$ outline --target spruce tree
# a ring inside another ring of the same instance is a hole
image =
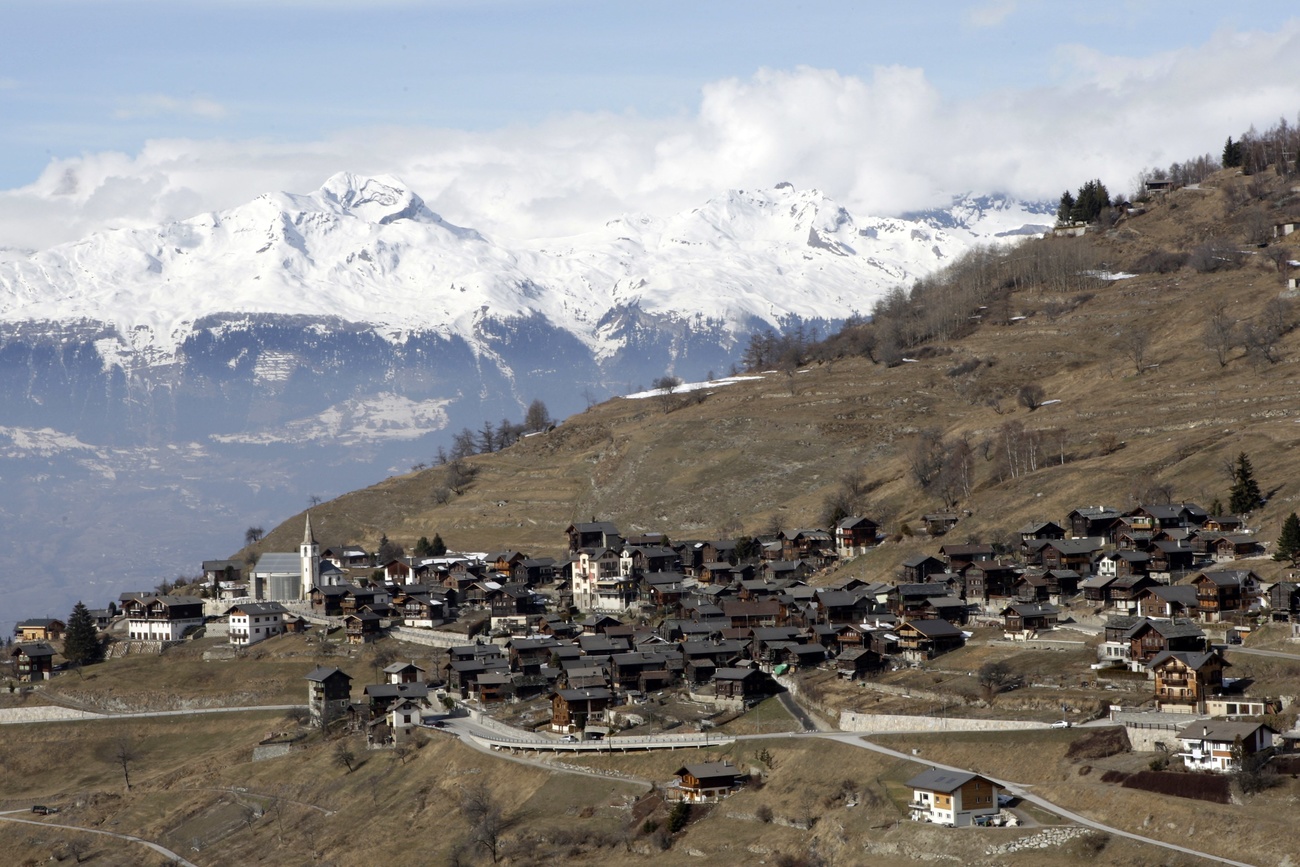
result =
[[[1262,494],[1258,483],[1254,478],[1252,465],[1247,454],[1243,452],[1238,455],[1233,471],[1234,480],[1230,495],[1229,509],[1235,514],[1243,514],[1251,511],[1262,502]]]
[[[68,661],[79,666],[99,662],[102,658],[103,648],[98,636],[98,632],[93,616],[80,600],[74,607],[67,624],[63,654]]]
[[[431,556],[438,557],[445,555],[447,551],[447,547],[439,534],[435,533],[435,536],[431,545]]]
[[[1281,532],[1276,545],[1277,549],[1273,558],[1278,561],[1287,561],[1295,567],[1300,559],[1300,519],[1294,511],[1284,521]]]

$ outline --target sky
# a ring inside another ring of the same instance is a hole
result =
[[[0,0],[7,39],[0,67],[0,250],[34,251],[108,228],[146,225],[236,206],[268,191],[311,192],[336,171],[396,175],[447,220],[509,239],[579,234],[625,213],[673,214],[725,191],[789,183],[820,189],[858,215],[888,215],[938,205],[969,191],[1050,200],[1096,176],[1117,192],[1131,190],[1138,170],[1220,151],[1226,137],[1300,113],[1300,16],[1273,2],[987,0],[906,4],[849,0],[654,0],[185,0]]]

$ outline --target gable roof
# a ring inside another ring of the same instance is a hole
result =
[[[315,682],[323,682],[336,674],[342,675],[345,678],[350,681],[351,677],[336,667],[318,666],[306,675],[305,679]]]
[[[932,768],[908,780],[904,785],[909,788],[948,793],[955,791],[973,780],[979,779],[992,786],[996,785],[990,780],[978,774],[970,772],[961,772],[938,768]]]
[[[1276,731],[1266,724],[1258,722],[1236,721],[1211,719],[1193,722],[1178,731],[1177,735],[1180,739],[1201,740],[1232,743],[1240,736],[1245,742],[1262,727],[1276,734]]]

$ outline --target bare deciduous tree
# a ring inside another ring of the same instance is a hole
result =
[[[503,835],[515,824],[514,818],[506,816],[503,808],[483,782],[479,781],[465,788],[462,793],[460,809],[468,827],[470,840],[474,844],[483,848],[490,856],[494,864],[499,862]]]
[[[1017,400],[1019,404],[1027,409],[1031,412],[1037,409],[1042,403],[1045,396],[1045,392],[1041,385],[1034,383],[1026,383],[1020,387],[1017,393]]]
[[[1151,344],[1151,334],[1146,325],[1140,322],[1131,322],[1122,327],[1118,332],[1115,343],[1116,349],[1133,361],[1136,371],[1139,375],[1143,373],[1145,368],[1145,361]]]
[[[333,752],[334,763],[344,766],[349,774],[356,768],[356,757],[349,745],[346,739],[337,742]]]
[[[1221,367],[1226,367],[1232,350],[1240,343],[1240,335],[1236,321],[1228,312],[1226,302],[1219,300],[1211,309],[1202,334],[1202,341],[1206,348],[1212,351]]]
[[[139,741],[134,733],[128,731],[120,734],[109,743],[107,758],[110,762],[121,768],[124,776],[124,781],[127,791],[131,791],[132,787],[130,776],[131,767],[139,757]]]

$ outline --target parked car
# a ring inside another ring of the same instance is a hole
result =
[[[53,814],[58,812],[58,808],[44,805],[34,805],[31,809],[32,813],[40,815],[46,815]]]
[[[1056,729],[1067,729],[1071,727],[1071,722],[1066,720],[1060,720],[1052,723],[1049,727]]]
[[[561,739],[561,743],[576,743],[579,739],[573,735],[564,735]]]

